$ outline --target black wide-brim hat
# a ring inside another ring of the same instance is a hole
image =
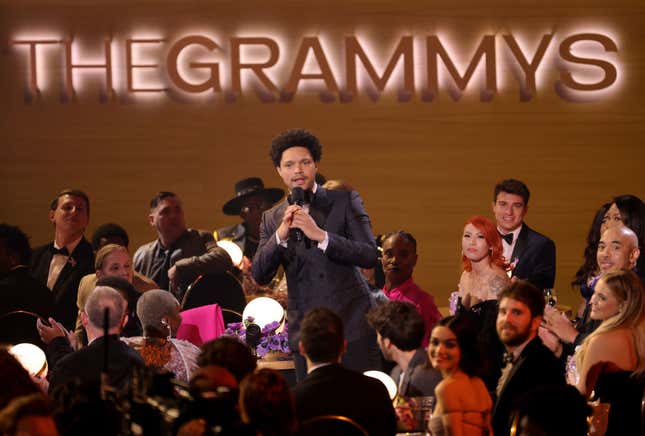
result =
[[[284,196],[284,190],[277,188],[265,188],[262,178],[252,177],[238,181],[235,185],[235,189],[236,197],[225,203],[222,209],[223,213],[227,215],[239,215],[244,204],[247,199],[253,196],[262,196],[273,205]]]

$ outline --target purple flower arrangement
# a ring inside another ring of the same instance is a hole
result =
[[[260,358],[273,351],[289,354],[290,352],[287,329],[287,324],[279,334],[275,331],[280,327],[280,323],[276,321],[268,324],[261,330],[261,337],[258,345],[256,349],[257,354]],[[248,317],[244,322],[232,323],[227,324],[225,334],[238,338],[240,341],[245,342],[246,338],[246,327],[255,321],[252,317]]]

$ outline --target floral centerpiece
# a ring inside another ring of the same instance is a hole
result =
[[[258,357],[262,358],[270,354],[291,354],[288,338],[287,325],[285,324],[284,328],[281,332],[276,332],[282,323],[276,321],[268,324],[261,330],[260,340],[257,346],[256,350]],[[247,317],[243,322],[235,323],[228,323],[225,334],[236,337],[242,342],[246,342],[246,329],[255,320],[251,317]]]

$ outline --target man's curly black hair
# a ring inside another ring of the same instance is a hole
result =
[[[310,132],[304,129],[291,129],[281,133],[276,137],[273,140],[271,145],[270,156],[275,167],[279,167],[282,155],[285,150],[292,147],[304,147],[308,149],[314,161],[318,163],[321,159],[322,151],[322,147],[317,137]]]

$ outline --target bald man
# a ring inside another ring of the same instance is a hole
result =
[[[549,307],[545,309],[545,316],[546,326],[540,328],[540,336],[545,344],[557,354],[565,356],[573,354],[576,346],[581,344],[584,339],[600,325],[601,321],[597,320],[591,320],[589,317],[591,306],[590,300],[586,306],[577,328],[572,324],[565,315],[554,309]],[[604,231],[599,242],[597,252],[597,261],[601,274],[622,270],[634,270],[640,255],[637,236],[630,228],[623,226],[609,227]]]

